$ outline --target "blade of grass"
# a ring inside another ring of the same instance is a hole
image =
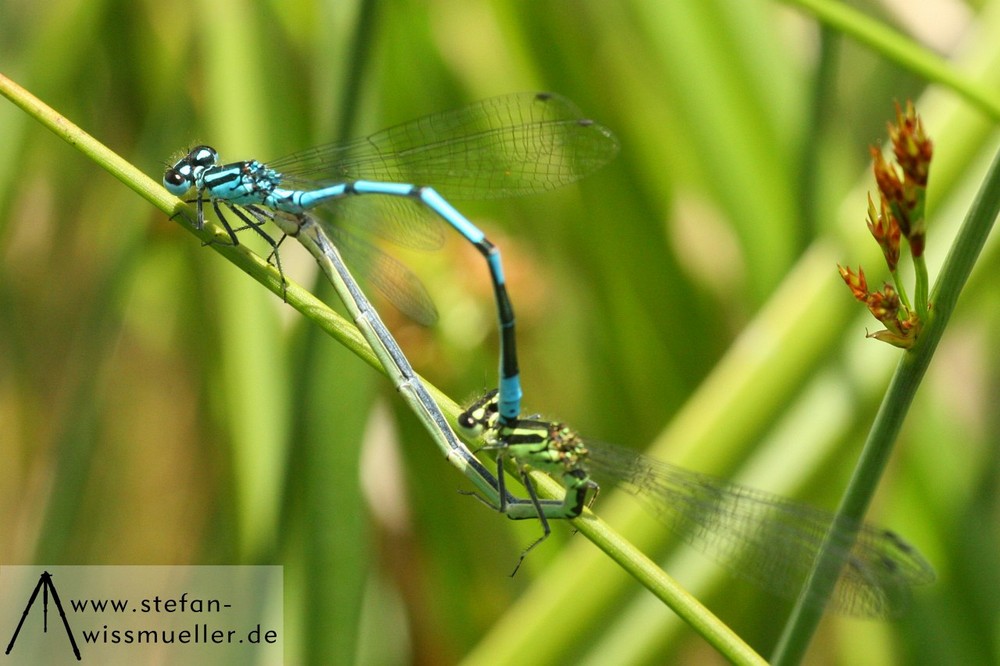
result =
[[[878,21],[863,14],[844,3],[831,0],[780,0],[786,4],[800,8],[810,13],[824,23],[868,46],[888,59],[914,72],[929,81],[938,83],[953,90],[993,119],[1000,120],[1000,96],[995,91],[966,76],[944,59]]]
[[[344,350],[331,349],[323,333],[315,327],[306,327],[299,339],[298,350],[290,378],[294,405],[298,406],[292,417],[292,440],[301,444],[294,453],[302,459],[301,469],[288,468],[287,485],[295,485],[303,479],[302,497],[306,540],[300,567],[312,573],[305,597],[304,651],[309,663],[331,663],[338,660],[357,659],[364,598],[374,566],[370,545],[366,541],[365,511],[359,474],[363,435],[377,386],[357,364],[343,365]],[[377,12],[373,2],[367,1],[358,6],[352,38],[345,51],[344,84],[330,86],[331,94],[340,95],[338,138],[346,139],[357,115],[360,86],[372,46],[376,42]],[[319,271],[312,286],[314,294],[326,302],[335,298],[335,290]]]

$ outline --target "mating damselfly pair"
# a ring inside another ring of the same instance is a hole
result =
[[[209,203],[226,229],[230,243],[238,244],[237,231],[252,229],[272,246],[275,264],[281,272],[277,251],[285,236],[297,237],[312,253],[392,379],[450,461],[486,492],[495,493],[499,484],[455,436],[443,416],[344,263],[366,264],[369,281],[410,317],[421,323],[432,323],[436,317],[434,307],[419,281],[402,265],[376,248],[366,237],[380,237],[404,246],[433,248],[440,244],[440,236],[427,214],[439,217],[475,246],[486,258],[496,299],[500,337],[499,384],[502,416],[513,420],[520,412],[521,389],[516,350],[514,311],[508,296],[500,253],[484,234],[445,199],[495,198],[547,191],[575,181],[610,161],[618,151],[618,142],[607,128],[582,116],[568,99],[549,93],[522,93],[491,98],[454,110],[417,119],[354,141],[312,148],[266,164],[256,160],[222,164],[215,149],[205,145],[194,148],[165,171],[163,183],[171,193],[181,196],[195,189],[196,227],[204,226],[204,206]],[[277,241],[263,227],[268,220],[276,224],[283,234]],[[233,214],[243,225],[235,229],[224,212]]]
[[[535,518],[543,525],[542,541],[549,533],[548,520],[579,517],[601,471],[631,490],[691,542],[730,564],[736,572],[779,594],[792,594],[816,555],[833,515],[764,493],[604,447],[586,444],[564,425],[521,416],[521,393],[512,307],[498,249],[448,199],[494,198],[546,191],[575,181],[611,161],[619,146],[610,130],[584,117],[564,98],[548,93],[526,93],[488,99],[457,110],[424,117],[352,142],[317,147],[268,163],[252,160],[221,164],[217,151],[205,145],[194,148],[165,171],[164,184],[175,196],[196,190],[197,226],[203,226],[205,204],[214,209],[232,244],[238,243],[237,232],[250,228],[269,243],[276,267],[281,271],[277,250],[286,236],[297,237],[314,256],[395,384],[450,461],[471,479],[492,506],[514,519]],[[464,412],[459,422],[468,433],[484,435],[501,462],[496,478],[460,441],[344,263],[367,265],[371,283],[414,320],[430,324],[435,318],[433,305],[417,279],[398,262],[380,251],[365,237],[376,236],[410,247],[433,248],[441,242],[428,217],[437,216],[474,245],[485,257],[493,284],[500,332],[499,388]],[[915,550],[892,532],[866,526],[848,526],[832,536],[843,562],[835,608],[863,615],[892,615],[910,586],[933,579],[932,571]],[[539,500],[525,471],[529,466],[555,475],[567,490],[563,501]],[[507,457],[519,465],[530,498],[520,499],[507,492],[502,464]],[[283,234],[276,240],[264,229],[272,221]],[[240,226],[234,227],[226,212],[236,217]]]

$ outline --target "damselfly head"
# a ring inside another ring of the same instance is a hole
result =
[[[457,417],[457,424],[464,433],[470,436],[481,436],[485,433],[496,428],[498,417],[498,391],[494,388]]]
[[[194,185],[197,175],[206,168],[213,166],[218,163],[218,152],[213,148],[206,145],[199,145],[190,151],[183,157],[167,169],[163,178],[163,185],[170,193],[176,196],[182,195]]]

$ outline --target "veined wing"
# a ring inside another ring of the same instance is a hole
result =
[[[833,524],[835,514],[769,493],[677,467],[619,447],[588,441],[590,470],[598,481],[605,479],[620,484],[682,538],[741,577],[779,595],[792,599],[799,593]],[[847,524],[839,522],[828,544],[841,566],[824,574],[837,580],[829,607],[846,614],[871,617],[894,617],[906,607],[913,586],[934,581],[934,571],[917,550],[892,531],[865,524]]]
[[[443,196],[458,199],[491,199],[546,191],[577,181],[610,161],[618,152],[618,141],[608,128],[583,117],[569,100],[551,93],[519,93],[482,100],[458,109],[426,116],[347,143],[331,144],[301,151],[269,164],[289,181],[333,182],[363,179],[434,186]]]

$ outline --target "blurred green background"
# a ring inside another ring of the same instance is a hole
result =
[[[65,0],[43,3],[9,0],[0,3],[1,70],[156,179],[172,156],[199,142],[212,143],[227,160],[270,157],[514,90],[557,90],[618,134],[620,158],[575,188],[517,200],[459,204],[503,250],[517,318],[527,409],[568,421],[588,436],[642,449],[659,439],[657,456],[830,508],[835,506],[900,351],[863,338],[877,327],[840,282],[835,263],[863,264],[873,286],[886,279],[864,225],[869,145],[881,143],[896,100],[914,99],[938,151],[931,171],[928,255],[933,279],[998,143],[991,121],[959,99],[775,2],[401,2],[397,3]],[[459,493],[470,485],[447,465],[386,380],[99,168],[4,101],[0,106],[0,525],[0,564],[284,564],[286,663],[720,663],[722,659],[567,525],[558,525],[512,580],[507,575],[539,526],[508,521]],[[869,519],[905,534],[934,564],[939,577],[897,622],[867,622],[828,614],[812,644],[808,664],[997,663],[1000,659],[1000,530],[997,390],[1000,383],[997,253],[988,245],[922,387]],[[378,305],[417,370],[458,401],[467,401],[495,382],[497,344],[491,292],[481,258],[455,236],[441,253],[401,255],[430,288],[442,316],[427,330]],[[643,546],[765,656],[772,649],[790,605],[733,579],[686,548],[673,549],[658,523],[626,518],[609,492],[597,512]],[[1000,2],[939,2],[898,15],[873,2],[861,8],[943,54],[986,87],[1000,85]],[[316,266],[300,247],[288,247],[282,258],[290,278],[311,285]],[[765,377],[740,373],[768,358]]]

